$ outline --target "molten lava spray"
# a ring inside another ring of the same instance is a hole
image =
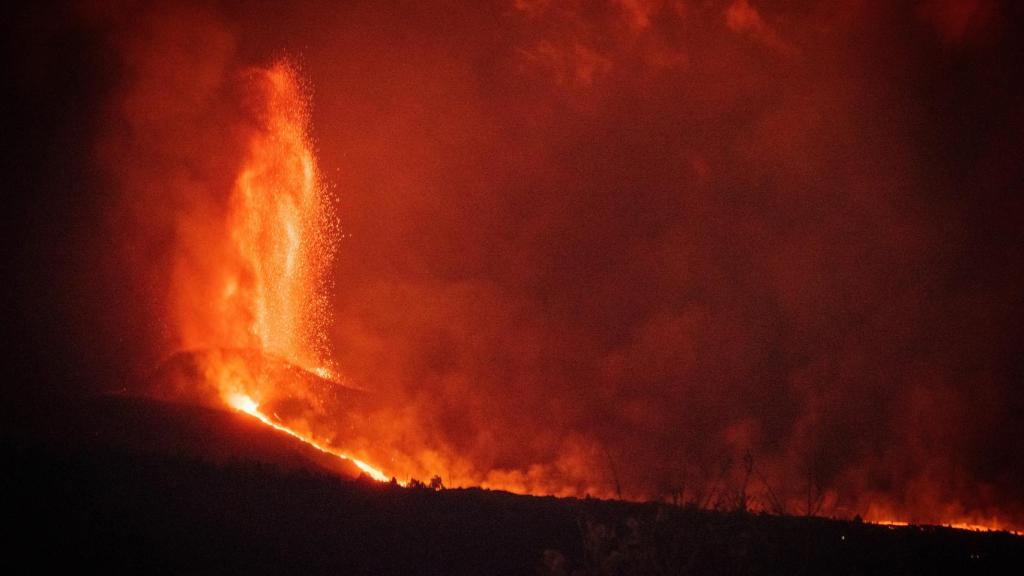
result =
[[[330,317],[324,294],[337,231],[326,189],[321,181],[307,134],[307,103],[294,69],[285,61],[270,68],[251,70],[246,74],[247,102],[255,124],[247,143],[245,155],[227,201],[222,233],[223,246],[220,259],[198,270],[192,262],[196,249],[190,246],[179,255],[178,269],[171,290],[177,306],[182,345],[188,349],[218,347],[256,349],[308,369],[321,368],[327,357],[322,330]],[[212,278],[196,278],[209,273]]]
[[[207,53],[185,51],[197,61],[167,59],[179,46],[174,36],[163,37],[164,24],[153,23],[155,39],[138,40],[147,46],[128,49],[141,54],[134,62],[142,79],[128,87],[121,100],[121,113],[130,131],[112,134],[101,146],[127,195],[114,219],[129,238],[127,260],[135,259],[139,285],[149,287],[148,301],[157,303],[148,313],[163,322],[152,354],[160,367],[149,392],[171,399],[230,406],[325,452],[350,460],[370,476],[382,480],[385,475],[350,454],[333,448],[339,423],[363,398],[334,384],[325,331],[330,322],[328,302],[331,263],[340,232],[328,188],[321,177],[308,131],[309,97],[293,64],[283,60],[270,66],[235,69],[229,63],[232,44],[216,23],[187,15]],[[182,100],[161,100],[168,89]]]
[[[351,461],[364,472],[380,482],[388,479],[383,473],[362,461],[314,439],[309,432],[299,432],[260,410],[260,400],[310,394],[294,370],[302,369],[330,379],[323,329],[330,317],[326,303],[327,275],[338,233],[325,186],[321,181],[307,130],[308,103],[294,68],[285,61],[268,68],[249,71],[245,83],[249,87],[248,100],[256,124],[229,200],[226,226],[227,250],[223,268],[217,270],[214,294],[197,296],[191,289],[194,278],[178,278],[184,284],[173,287],[181,314],[182,337],[186,348],[254,349],[261,356],[279,359],[296,369],[272,374],[251,362],[241,370],[229,366],[246,358],[218,353],[198,357],[202,373],[228,405],[325,452]]]

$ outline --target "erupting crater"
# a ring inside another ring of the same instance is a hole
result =
[[[246,145],[236,177],[219,213],[186,214],[178,244],[170,291],[172,316],[179,333],[179,349],[161,365],[151,383],[151,394],[164,399],[235,409],[322,452],[350,461],[375,480],[387,480],[385,474],[353,454],[356,446],[365,451],[369,441],[361,433],[370,415],[371,395],[338,384],[330,366],[325,329],[329,322],[330,267],[340,235],[329,192],[319,173],[308,130],[308,98],[295,68],[285,60],[265,69],[252,69],[242,79],[242,103],[249,120],[242,129]]]

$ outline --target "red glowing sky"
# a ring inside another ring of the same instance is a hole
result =
[[[42,241],[28,253],[57,262],[25,282],[76,286],[54,289],[72,321],[70,363],[101,374],[138,372],[174,351],[174,331],[159,312],[170,249],[183,221],[228,188],[244,152],[234,139],[245,120],[234,80],[243,70],[290,57],[312,89],[311,133],[344,232],[333,267],[329,339],[334,363],[346,382],[372,391],[393,406],[389,443],[455,470],[437,470],[457,482],[520,486],[531,491],[612,491],[611,467],[628,496],[651,497],[709,482],[725,459],[751,454],[768,482],[798,502],[812,477],[841,514],[865,513],[871,505],[909,517],[1024,518],[1024,461],[1015,443],[1024,431],[1021,356],[1022,114],[1016,104],[1020,7],[996,0],[646,1],[569,2],[513,0],[486,3],[372,2],[80,4],[63,25],[37,23],[42,37],[90,46],[77,81],[54,81],[40,66],[69,57],[32,39],[18,85],[62,88],[44,102],[62,106],[69,91],[85,103],[59,112],[49,132],[75,144],[85,187],[69,211],[78,248],[64,252]],[[64,229],[44,222],[40,238],[62,238]]]

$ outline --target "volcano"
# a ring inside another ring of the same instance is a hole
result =
[[[168,401],[197,403],[214,407],[223,407],[226,389],[250,395],[260,402],[261,406],[287,420],[306,417],[314,411],[331,417],[338,430],[353,430],[367,420],[377,401],[369,392],[344,385],[275,356],[256,349],[213,348],[175,353],[162,363],[146,381],[143,394]]]
[[[72,451],[95,452],[114,451],[164,458],[186,458],[217,465],[245,462],[270,466],[289,471],[336,475],[346,478],[358,478],[363,472],[352,463],[321,451],[293,437],[268,427],[246,414],[224,407],[216,408],[187,403],[171,402],[148,397],[108,395],[81,399],[75,404],[76,410],[37,408],[35,414],[27,418],[31,426],[16,431],[15,435],[46,445],[61,446]]]
[[[175,403],[197,403],[215,410],[223,410],[225,406],[245,414],[253,420],[318,452],[316,461],[324,457],[345,462],[344,471],[351,471],[351,463],[378,480],[387,479],[382,473],[344,451],[356,445],[367,448],[366,429],[370,426],[373,413],[379,407],[375,397],[367,392],[349,387],[281,359],[254,349],[217,349],[177,352],[163,363],[149,380],[146,389],[153,398]]]
[[[16,434],[87,450],[125,450],[133,453],[192,457],[209,463],[250,462],[279,467],[283,470],[327,473],[353,479],[365,473],[356,464],[334,453],[360,439],[363,428],[369,423],[377,400],[369,393],[342,385],[280,359],[247,349],[210,349],[176,353],[161,364],[132,395],[112,394],[88,396],[74,402],[39,406],[22,416],[25,423]],[[247,397],[258,399],[260,418],[228,402],[221,389],[225,372]],[[314,445],[303,437],[317,438]],[[220,379],[210,379],[213,370]]]

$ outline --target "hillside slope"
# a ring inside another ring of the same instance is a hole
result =
[[[820,519],[712,512],[655,504],[529,497],[476,489],[434,490],[377,483],[369,480],[348,480],[286,437],[260,427],[242,415],[133,399],[107,399],[94,403],[77,418],[58,421],[45,434],[5,433],[0,447],[8,460],[3,473],[5,509],[13,511],[14,539],[7,541],[11,555],[41,570],[70,567],[103,569],[120,573],[373,574],[982,574],[1015,573],[1024,563],[1024,538],[1004,533],[977,533],[932,527],[886,527]],[[57,442],[58,436],[74,432],[76,441]]]

